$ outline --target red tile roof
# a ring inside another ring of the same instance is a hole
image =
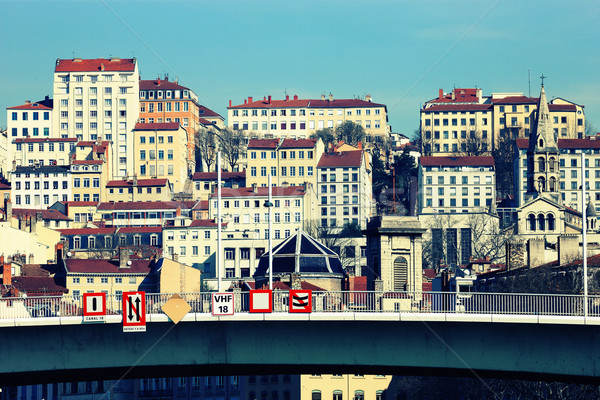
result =
[[[317,166],[317,168],[344,167],[360,167],[363,157],[363,151],[345,151],[347,152],[324,153],[321,157]]]
[[[68,273],[108,273],[113,274],[117,273],[126,274],[141,274],[150,272],[150,265],[153,261],[149,260],[131,259],[131,265],[126,268],[119,268],[119,260],[89,259],[65,259],[65,265]]]
[[[245,108],[324,108],[343,108],[366,107],[386,107],[385,105],[360,99],[335,99],[331,101],[327,100],[308,99],[286,100],[273,100],[269,101],[265,99],[249,103],[232,106],[229,106],[228,109]]]
[[[194,206],[193,210],[208,210],[209,208],[209,201],[207,200],[201,200]]]
[[[180,124],[176,122],[169,122],[167,123],[136,123],[134,130],[139,131],[144,131],[165,130],[179,130]]]
[[[509,96],[501,98],[493,99],[492,98],[492,102],[496,105],[517,104],[532,104],[537,105],[539,101],[539,98],[536,98],[524,96]]]
[[[100,211],[117,211],[156,210],[176,210],[179,206],[182,209],[189,210],[197,203],[192,201],[190,206],[190,202],[168,201],[152,201],[144,202],[138,201],[140,202],[103,202],[99,204],[98,209]]]
[[[158,226],[143,226],[139,227],[119,227],[118,229],[118,233],[158,233],[162,232],[162,227]]]
[[[222,188],[222,197],[250,197],[254,196],[263,197],[268,197],[268,187],[256,187],[256,193],[254,193],[252,187],[246,187],[244,188],[233,189],[231,188]],[[272,187],[272,196],[302,196],[305,194],[304,187],[300,186],[289,186],[287,187]],[[217,193],[213,193],[210,198],[217,197]]]
[[[215,112],[204,106],[200,105],[199,108],[199,116],[204,117],[218,117],[222,118],[223,117],[219,114]]]
[[[117,228],[86,228],[66,229],[62,229],[58,230],[63,236],[80,235],[107,235],[116,233]]]
[[[123,59],[115,58],[107,59],[103,58],[93,59],[57,59],[56,63],[55,72],[78,72],[101,71],[126,71],[133,72],[135,69],[135,59]]]
[[[92,141],[80,141],[77,143],[77,147],[89,147],[104,146],[108,146],[110,145],[110,141],[104,141],[100,142]]]
[[[10,190],[11,188],[10,184],[5,184],[7,183],[0,182],[0,190]]]
[[[464,103],[468,102],[472,103],[476,103],[480,100],[477,96],[478,88],[454,88],[452,92],[444,94],[439,98],[434,99],[429,101],[428,103],[448,103],[452,102],[459,103]],[[452,98],[454,93],[454,99]]]
[[[278,139],[250,139],[247,148],[250,149],[254,148],[259,149],[276,149],[280,140]]]
[[[573,104],[548,104],[549,110],[551,112],[569,111],[573,112],[576,111],[577,107]]]
[[[154,179],[137,179],[137,187],[154,187],[158,186],[162,187],[166,186],[168,182],[168,178],[163,178],[159,179],[158,178]],[[129,187],[133,186],[133,180],[123,181],[125,180],[111,180],[106,185],[107,188],[120,187]]]
[[[192,177],[192,180],[217,180],[217,172],[195,172]],[[221,180],[236,179],[246,179],[246,171],[238,172],[232,172],[222,171],[221,176]]]
[[[558,149],[600,149],[600,137],[593,136],[582,139],[558,139],[557,143]],[[522,149],[527,149],[529,146],[529,139],[521,138],[516,140],[517,148]]]
[[[44,276],[15,276],[11,278],[11,285],[20,291],[28,294],[28,296],[35,295],[57,295],[68,292],[66,288],[56,283],[53,277]]]
[[[158,79],[154,80],[139,80],[139,90],[189,90],[189,88],[182,86],[177,83],[169,81],[168,79]],[[164,101],[164,99],[155,99],[156,100]],[[172,99],[175,100],[184,100],[182,99]],[[148,100],[142,99],[143,102]],[[153,99],[150,99],[151,102]]]
[[[192,227],[217,227],[217,225],[214,219],[210,220],[193,220],[190,225]],[[225,225],[227,224],[222,224],[222,226]]]
[[[216,122],[214,121],[210,121],[204,118],[199,118],[199,123],[200,123],[205,126],[210,126],[216,124]]]
[[[280,148],[314,148],[317,142],[317,139],[284,139],[280,146]]]
[[[492,110],[492,104],[442,104],[440,105],[434,105],[427,108],[421,110],[422,113],[436,112],[453,111],[481,111]]]
[[[99,165],[104,163],[106,161],[102,160],[72,160],[72,164],[77,165]]]
[[[52,110],[52,108],[36,102],[34,103],[27,103],[23,105],[11,107],[8,107],[7,110],[34,110],[32,111],[39,110]]]
[[[45,209],[47,210],[39,209],[12,208],[13,217],[17,218],[20,216],[26,216],[35,217],[38,213],[42,213],[42,220],[61,220],[70,221],[72,220],[57,210],[53,209]]]
[[[85,201],[68,201],[64,202],[60,202],[63,204],[67,206],[67,207],[71,206],[74,207],[86,207],[84,206],[93,207],[99,206],[100,202],[86,201]]]
[[[423,166],[495,166],[494,160],[492,156],[423,156],[419,158],[419,163]]]

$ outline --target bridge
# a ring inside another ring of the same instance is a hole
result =
[[[0,365],[0,384],[10,384],[74,380],[89,380],[163,376],[228,375],[283,373],[356,373],[424,375],[433,374],[466,375],[598,382],[600,375],[600,297],[588,297],[590,316],[582,316],[583,297],[574,295],[525,295],[474,293],[465,294],[439,293],[312,292],[312,313],[287,313],[288,292],[274,292],[272,313],[248,313],[248,293],[236,293],[236,313],[230,316],[213,316],[210,312],[210,293],[180,295],[192,306],[192,310],[176,325],[159,309],[171,296],[163,294],[146,294],[147,332],[123,332],[119,298],[110,295],[105,323],[84,323],[81,313],[81,299],[67,296],[55,297],[4,298],[0,300],[0,327],[3,361]]]

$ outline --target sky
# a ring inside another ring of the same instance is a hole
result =
[[[137,57],[142,79],[153,79],[166,74],[198,93],[200,103],[226,117],[229,100],[240,105],[246,97],[260,98],[271,94],[275,100],[296,94],[301,98],[315,98],[332,93],[335,98],[355,98],[370,94],[375,102],[388,105],[388,121],[393,131],[412,136],[419,125],[419,109],[424,102],[436,97],[440,88],[449,93],[453,87],[480,87],[485,95],[497,92],[520,92],[529,95],[529,75],[532,96],[538,97],[543,73],[548,98],[561,97],[585,106],[586,118],[600,131],[600,2],[585,0],[564,1],[480,0],[368,0],[298,1],[276,0],[179,0],[164,1],[132,0],[124,1],[94,0],[62,1],[0,0],[0,56],[0,106],[6,108],[52,96],[52,79],[56,58]],[[6,127],[6,112],[0,114],[0,127]]]

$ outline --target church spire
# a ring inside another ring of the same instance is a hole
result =
[[[537,117],[535,133],[530,136],[530,149],[536,152],[557,152],[557,146],[552,124],[550,118],[550,114],[543,82],[544,77],[542,74],[542,83],[537,113]]]

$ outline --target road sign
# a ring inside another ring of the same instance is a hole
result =
[[[83,322],[104,322],[106,314],[106,293],[83,293]]]
[[[249,312],[254,313],[271,313],[273,308],[272,295],[272,290],[251,290],[249,293],[249,299],[250,307]]]
[[[312,310],[312,290],[289,290],[289,313],[310,313]]]
[[[234,315],[234,297],[233,293],[212,293],[212,316],[227,315]]]
[[[122,312],[123,316],[123,332],[146,332],[146,317],[145,308],[146,310],[145,292],[140,291],[138,292],[124,292],[122,300],[123,300]]]

